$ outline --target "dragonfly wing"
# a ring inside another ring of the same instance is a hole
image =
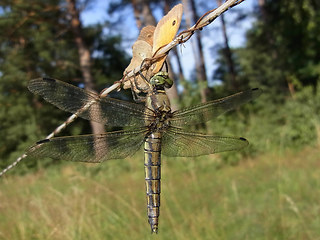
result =
[[[122,159],[134,154],[141,146],[144,140],[147,131],[144,127],[143,129],[132,131],[117,131],[96,135],[86,135],[62,137],[58,137],[50,139],[47,139],[37,142],[37,144],[29,149],[26,156],[40,158],[48,157],[54,159],[81,162],[88,162],[97,163],[112,159]]]
[[[177,111],[172,114],[172,119],[170,119],[171,125],[175,127],[182,127],[186,125],[204,123],[212,119],[245,103],[257,97],[261,94],[261,90],[257,88],[246,91],[237,93],[233,95],[223,98],[198,105],[180,110]]]
[[[111,126],[136,126],[140,127],[144,126],[145,118],[149,116],[145,112],[145,106],[110,98],[101,98],[96,94],[82,89],[55,79],[47,78],[38,78],[30,81],[28,87],[30,91],[43,97],[45,100],[63,110],[68,112],[75,113],[82,118],[99,122]],[[88,107],[83,111],[79,110]],[[89,106],[88,108],[89,103],[93,103]]]
[[[197,133],[187,132],[177,128],[172,127],[164,133],[162,143],[162,151],[164,155],[172,157],[194,157],[203,155],[207,155],[226,151],[239,150],[245,147],[249,144],[247,140],[243,138],[235,137],[228,137],[208,135]]]

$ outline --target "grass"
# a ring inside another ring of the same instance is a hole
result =
[[[298,153],[288,152],[281,154],[269,154],[253,159],[244,159],[236,166],[219,164],[219,155],[196,159],[163,159],[162,178],[162,192],[159,235],[151,235],[147,221],[144,182],[143,161],[138,154],[130,160],[112,161],[99,165],[91,165],[67,162],[59,167],[54,167],[23,176],[8,175],[0,180],[0,239],[61,239],[65,240],[74,239],[192,239],[265,239],[320,239],[320,171],[319,150],[307,149]]]

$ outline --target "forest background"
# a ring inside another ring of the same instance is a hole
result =
[[[242,136],[250,141],[249,147],[240,152],[232,152],[196,159],[164,159],[163,203],[160,224],[160,238],[171,239],[230,239],[320,239],[319,169],[320,117],[320,2],[312,0],[291,1],[287,0],[260,0],[252,3],[251,8],[240,7],[250,1],[245,1],[227,12],[214,21],[213,27],[197,32],[189,43],[170,52],[169,66],[176,85],[169,95],[176,109],[215,99],[243,90],[255,87],[261,88],[263,93],[258,99],[209,123],[206,131],[212,134]],[[27,90],[28,80],[42,76],[50,76],[81,87],[99,92],[121,78],[124,70],[130,61],[130,47],[137,37],[139,29],[147,25],[154,25],[177,1],[110,1],[105,10],[109,17],[96,24],[83,25],[82,13],[102,1],[48,0],[21,1],[17,0],[1,0],[0,5],[0,163],[1,170],[11,163],[37,141],[44,138],[70,115],[48,104]],[[132,239],[148,239],[148,228],[144,211],[143,174],[140,154],[130,160],[114,161],[95,166],[42,159],[31,159],[22,162],[2,179],[0,199],[0,239],[80,239],[93,234],[92,239],[122,239],[133,231]],[[202,14],[220,5],[223,1],[183,0],[184,16],[180,29],[184,30],[195,23]],[[79,119],[62,132],[61,136],[84,134],[98,131],[91,122]],[[232,48],[232,34],[250,21],[250,27],[246,31],[244,43]],[[123,91],[111,93],[112,97],[132,101],[131,91]],[[128,10],[134,16],[131,30],[126,28]],[[191,55],[195,64],[187,64]],[[193,193],[198,197],[192,202]],[[89,67],[85,65],[86,60],[90,62]],[[49,205],[54,200],[53,209]],[[127,210],[133,206],[135,210]]]

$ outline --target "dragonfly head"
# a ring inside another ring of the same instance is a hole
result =
[[[173,84],[173,80],[169,78],[168,73],[163,71],[161,71],[157,73],[150,79],[150,84],[154,87],[161,87],[170,88]]]

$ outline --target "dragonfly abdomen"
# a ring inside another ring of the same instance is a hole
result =
[[[152,233],[157,233],[158,229],[158,224],[160,208],[160,192],[161,192],[160,188],[161,182],[160,183],[161,175],[161,133],[159,132],[152,133],[146,138],[144,147],[145,161],[144,165],[145,169],[145,181],[146,185],[147,205],[147,210],[149,225],[150,223]]]

